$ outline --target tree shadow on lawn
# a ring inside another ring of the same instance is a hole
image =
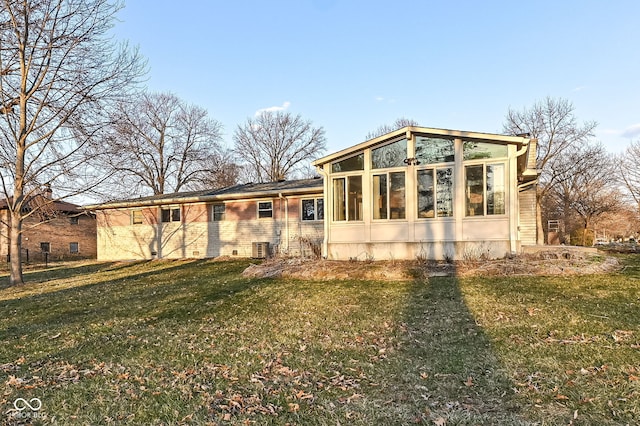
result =
[[[35,269],[24,269],[24,275],[25,285],[58,279],[75,277],[79,275],[84,275],[102,272],[107,270],[111,271],[126,268],[137,262],[95,262],[85,263],[83,262],[76,265],[60,265],[52,264],[49,268]],[[10,288],[8,272],[0,273],[0,290]]]
[[[6,311],[5,320],[9,318],[12,311],[16,314],[15,326],[8,325],[5,336],[9,338],[32,332],[48,330],[54,331],[59,327],[67,328],[77,324],[81,326],[92,321],[103,321],[113,319],[125,320],[153,316],[159,308],[161,312],[168,306],[181,305],[181,300],[186,298],[193,299],[193,294],[186,294],[187,290],[198,292],[203,290],[202,286],[192,284],[194,268],[203,267],[206,261],[177,261],[166,266],[149,270],[132,271],[124,277],[111,278],[108,274],[100,281],[89,284],[76,286],[0,301],[0,312]],[[140,262],[111,268],[114,273],[118,269],[140,267]],[[216,291],[226,294],[232,290],[220,288]],[[28,317],[28,321],[20,320]]]
[[[74,287],[46,294],[30,296],[22,299],[0,302],[0,312],[4,318],[5,329],[2,340],[7,347],[18,345],[23,341],[40,347],[39,353],[49,359],[79,360],[96,357],[118,357],[134,340],[128,340],[128,335],[142,333],[156,323],[164,321],[185,322],[204,316],[213,309],[216,303],[260,284],[261,280],[248,280],[240,278],[239,271],[244,267],[241,263],[225,266],[207,264],[207,261],[182,261],[172,266],[137,273],[113,280],[109,279],[81,287]],[[219,272],[223,277],[211,275]]]
[[[391,394],[395,395],[392,406],[395,411],[413,410],[412,417],[418,422],[445,424],[529,424],[520,416],[513,390],[514,386],[494,352],[489,338],[477,324],[473,316],[465,304],[457,279],[452,277],[434,277],[427,280],[416,280],[410,289],[409,302],[405,311],[405,326],[397,354],[389,357],[386,364],[386,373],[390,378]],[[393,423],[393,410],[389,411],[383,421]],[[404,417],[398,413],[397,418]]]

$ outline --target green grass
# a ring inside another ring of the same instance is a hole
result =
[[[626,256],[629,267],[619,274],[574,277],[454,278],[441,277],[411,282],[343,281],[327,282],[241,278],[248,261],[165,261],[122,263],[87,263],[27,273],[27,285],[12,288],[0,280],[0,424],[181,424],[368,424],[516,424],[637,424],[640,420],[640,260]],[[16,416],[14,400],[38,398],[43,402],[37,418]]]

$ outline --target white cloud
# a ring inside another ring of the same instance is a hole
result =
[[[640,123],[636,124],[635,124],[628,127],[622,132],[622,136],[625,137],[629,138],[633,138],[637,136],[640,136]]]
[[[375,100],[379,102],[384,101],[385,98],[380,96],[376,96],[378,97],[375,97]]]
[[[265,112],[274,112],[283,111],[287,110],[290,106],[292,104],[288,101],[285,101],[282,106],[273,106],[265,108],[260,109],[255,112],[255,116],[258,116]]]
[[[579,86],[577,87],[576,87],[571,91],[575,92],[579,92],[584,90],[585,88],[586,90],[586,86]]]

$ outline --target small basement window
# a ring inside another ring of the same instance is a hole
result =
[[[75,254],[79,253],[79,243],[77,242],[71,242],[69,245],[69,250],[71,254]]]
[[[41,242],[40,245],[41,252],[46,253],[50,253],[50,242]]]

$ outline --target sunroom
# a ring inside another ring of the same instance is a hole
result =
[[[495,258],[519,251],[522,245],[535,244],[535,185],[538,175],[535,169],[535,140],[525,136],[514,136],[417,127],[406,127],[317,160],[314,164],[324,178],[325,214],[324,255],[331,259],[438,259]]]

